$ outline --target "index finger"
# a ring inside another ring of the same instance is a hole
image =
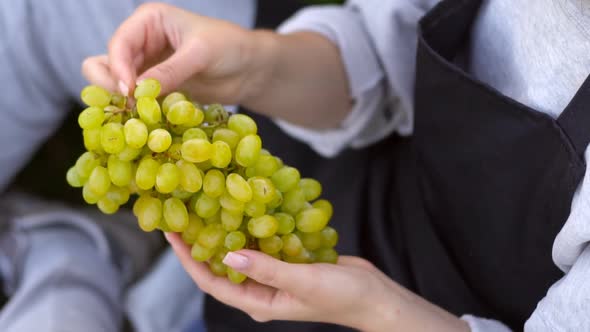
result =
[[[162,24],[162,18],[167,9],[165,5],[159,4],[147,4],[139,7],[128,19],[123,22],[113,35],[109,44],[109,60],[112,74],[119,82],[120,91],[126,96],[129,92],[129,87],[134,87],[137,76],[137,70],[141,67],[143,60],[148,58],[152,54],[167,47],[167,41],[164,28]]]

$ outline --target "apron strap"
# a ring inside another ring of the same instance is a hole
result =
[[[575,150],[579,156],[583,158],[586,148],[590,142],[590,75],[584,82],[583,84],[566,108],[557,119],[558,123],[570,140]]]

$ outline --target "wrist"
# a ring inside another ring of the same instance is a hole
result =
[[[351,327],[358,329],[364,332],[382,332],[395,330],[400,325],[403,297],[390,287],[384,287],[380,291],[376,291],[372,296],[368,296],[359,310],[359,317],[355,321]]]
[[[260,99],[264,98],[264,93],[269,90],[268,86],[272,84],[273,78],[277,67],[279,42],[277,34],[271,31],[263,30],[253,30],[249,39],[251,41],[248,46],[246,71],[244,74],[243,92],[239,103],[253,110]]]
[[[398,330],[401,331],[437,331],[470,332],[469,324],[441,308],[429,302],[399,285],[393,282],[386,286],[384,290],[375,293],[373,297],[369,299],[369,303],[365,304],[364,309],[358,323],[353,327],[365,332],[381,332]]]

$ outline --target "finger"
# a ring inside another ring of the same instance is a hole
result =
[[[138,79],[138,81],[147,78],[153,78],[158,80],[161,84],[162,90],[162,94],[166,94],[175,90],[192,76],[199,73],[206,68],[209,58],[206,48],[198,40],[193,40],[188,44],[184,45],[172,53],[168,58],[145,71]]]
[[[316,276],[312,265],[298,264],[291,264],[283,262],[260,252],[249,250],[241,250],[236,252],[229,252],[223,260],[225,264],[244,274],[260,283],[304,297],[310,292],[310,285],[317,284]]]
[[[85,59],[82,65],[82,73],[90,83],[103,87],[111,91],[117,91],[117,84],[111,73],[109,65],[108,58],[106,55],[99,55],[97,56],[93,56]]]
[[[354,256],[340,256],[338,259],[338,265],[351,266],[359,267],[368,270],[376,270],[376,267],[370,262],[362,258]]]
[[[167,45],[167,40],[161,18],[164,16],[167,9],[167,5],[157,4],[149,4],[139,7],[117,30],[110,41],[109,48],[109,57],[111,66],[111,70],[115,78],[120,82],[119,85],[122,93],[129,94],[129,88],[134,86],[137,73],[137,68],[142,65],[137,63],[137,59],[144,59],[159,49],[164,49]]]
[[[189,248],[181,239],[177,234],[167,233],[166,237],[186,271],[201,289],[218,300],[248,313],[259,312],[267,312],[272,303],[274,296],[275,290],[261,284],[247,281],[239,285],[231,283],[224,277],[218,277],[211,272],[206,264],[197,262],[192,259]]]

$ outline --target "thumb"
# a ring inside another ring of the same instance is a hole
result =
[[[208,57],[205,46],[197,40],[193,40],[189,43],[184,45],[178,49],[169,57],[163,61],[148,69],[138,77],[138,82],[147,78],[152,78],[158,80],[161,85],[163,94],[171,92],[175,90],[194,75],[206,69],[208,62]]]
[[[235,270],[262,284],[266,285],[295,294],[301,294],[307,292],[308,288],[314,282],[306,280],[314,275],[310,269],[310,265],[302,264],[291,264],[283,262],[261,252],[250,250],[241,250],[236,252],[229,252],[225,257],[223,262]]]

